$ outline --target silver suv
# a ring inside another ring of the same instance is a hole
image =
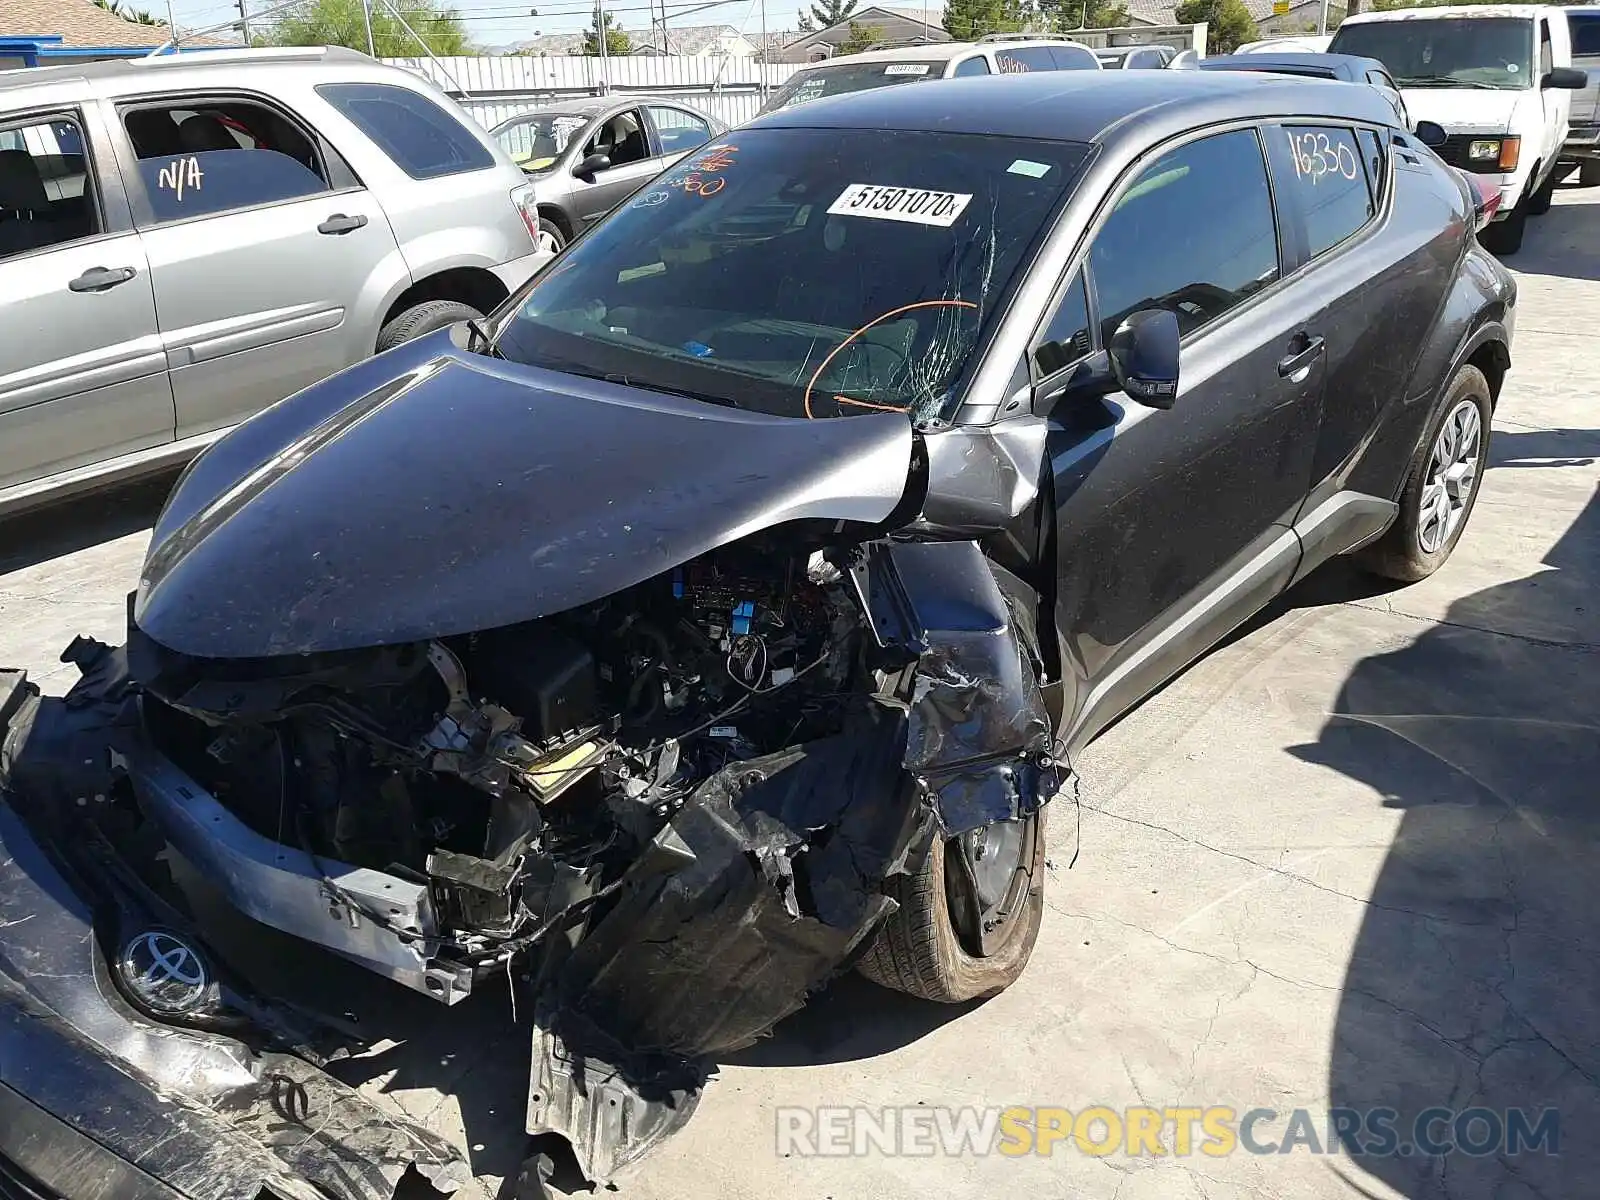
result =
[[[144,59],[0,73],[0,514],[102,483],[177,465],[247,416],[317,380],[408,338],[493,309],[548,256],[535,251],[538,222],[531,186],[502,149],[429,82],[345,49],[201,51]]]

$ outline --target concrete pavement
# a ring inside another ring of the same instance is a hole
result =
[[[1053,806],[1047,919],[1030,969],[1014,988],[987,1003],[955,1008],[918,1004],[850,977],[717,1073],[689,1126],[620,1185],[638,1200],[706,1194],[763,1200],[1027,1195],[1132,1200],[1363,1196],[1456,1200],[1584,1196],[1600,1176],[1600,1151],[1588,1134],[1600,1117],[1600,870],[1600,432],[1590,325],[1600,321],[1600,191],[1565,189],[1511,262],[1523,285],[1513,367],[1495,421],[1491,466],[1468,534],[1445,569],[1421,585],[1389,591],[1335,564],[1128,716],[1083,756],[1080,800]],[[1262,1144],[1284,1139],[1291,1109],[1393,1109],[1402,1142],[1423,1109],[1559,1109],[1561,1154],[1331,1157],[1309,1152],[1094,1157],[1063,1141],[1051,1156],[780,1157],[775,1139],[778,1109],[793,1106],[1111,1106],[1270,1108],[1254,1132]],[[488,992],[451,1012],[334,967],[327,985],[393,1044],[347,1067],[356,1079],[462,1141],[490,1194],[517,1171],[527,1050],[502,993]],[[116,640],[160,490],[151,487],[0,528],[0,663],[28,666],[54,692],[71,683],[54,656],[75,631]],[[282,970],[304,970],[304,948],[279,944]]]

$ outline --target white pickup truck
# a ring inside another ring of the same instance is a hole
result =
[[[1490,251],[1506,255],[1520,248],[1527,218],[1547,212],[1560,175],[1574,91],[1586,87],[1586,73],[1573,69],[1567,14],[1560,7],[1525,5],[1479,5],[1439,7],[1367,13],[1347,17],[1335,36],[1329,51],[1367,56],[1382,61],[1399,86],[1413,121],[1439,124],[1448,136],[1433,149],[1446,163],[1469,172],[1494,178],[1503,189],[1499,214],[1479,236]]]
[[[1581,185],[1587,187],[1600,185],[1600,6],[1590,7],[1568,7],[1566,11],[1571,34],[1573,67],[1586,71],[1589,82],[1587,88],[1573,96],[1570,117],[1570,128],[1563,154],[1563,161],[1578,165]]]

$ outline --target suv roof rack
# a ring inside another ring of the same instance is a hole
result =
[[[168,53],[146,55],[131,61],[141,67],[148,68],[175,66],[192,66],[198,63],[217,62],[290,61],[318,60],[329,56],[329,47],[227,47],[191,47],[175,47]]]
[[[1047,35],[1024,33],[991,33],[975,40],[979,43],[989,43],[1046,40]]]

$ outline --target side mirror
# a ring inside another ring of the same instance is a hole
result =
[[[1546,89],[1583,90],[1588,86],[1588,74],[1585,70],[1569,67],[1558,67],[1545,74],[1541,80],[1541,87]]]
[[[580,178],[589,178],[598,173],[610,168],[611,162],[609,156],[603,153],[595,153],[587,156],[578,164],[573,173]]]
[[[1426,120],[1418,120],[1413,131],[1418,140],[1424,145],[1435,150],[1446,143],[1448,136],[1446,130],[1440,125],[1435,122]]]
[[[1156,409],[1171,409],[1176,401],[1179,376],[1180,334],[1176,314],[1167,309],[1145,309],[1133,313],[1124,320],[1113,335],[1108,348],[1108,354],[1113,374],[1120,389],[1137,402]]]

